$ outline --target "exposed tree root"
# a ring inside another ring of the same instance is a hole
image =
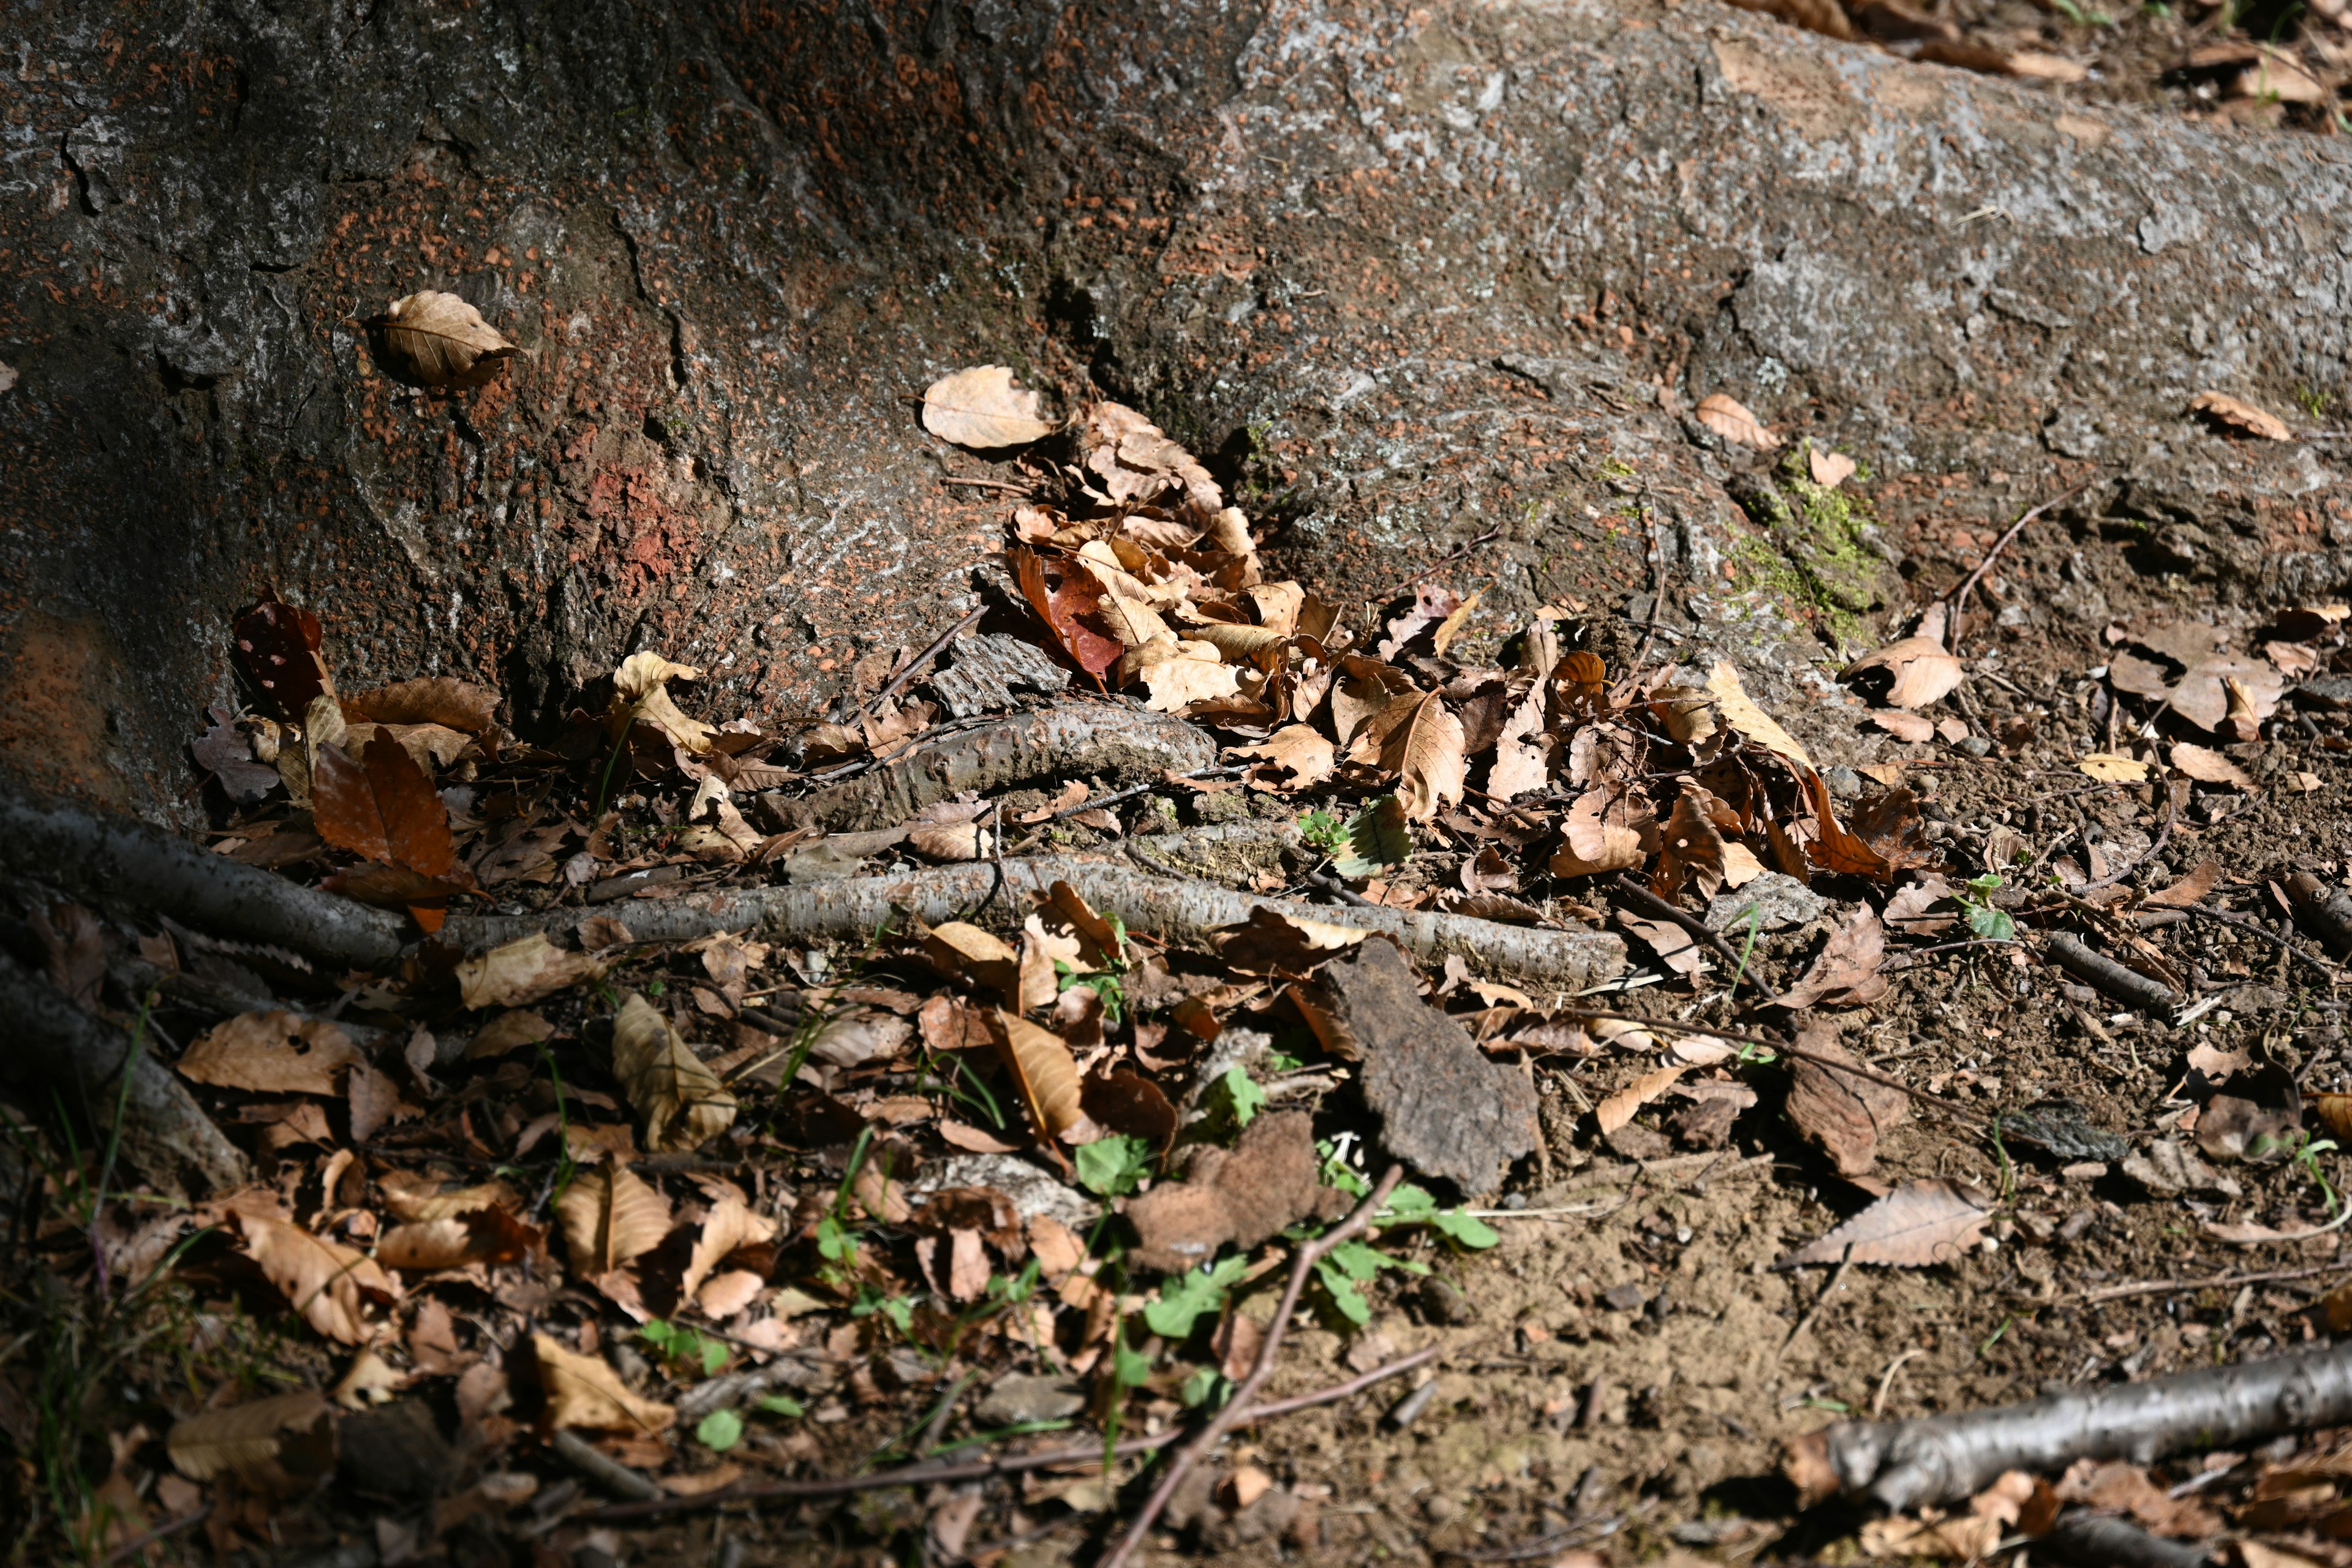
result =
[[[1014,930],[1034,907],[1028,894],[1064,879],[1097,910],[1117,913],[1130,930],[1181,943],[1205,944],[1215,929],[1240,924],[1258,907],[1289,918],[1392,935],[1407,952],[1433,962],[1456,953],[1480,971],[1512,974],[1570,994],[1622,972],[1625,948],[1618,937],[1588,930],[1559,931],[1517,927],[1467,917],[1374,907],[1315,905],[1243,894],[1205,883],[1150,877],[1115,863],[1044,857],[942,867],[903,877],[857,879],[801,886],[758,888],[603,906],[597,912],[615,916],[641,941],[678,942],[718,931],[761,927],[802,937],[869,937],[886,921],[917,918],[934,925],[954,919]],[[528,916],[452,918],[445,934],[470,949],[480,950],[539,931],[566,928],[584,918],[583,910],[565,908]]]
[[[155,1057],[152,1039],[131,1065],[127,1093],[121,1077],[133,1043],[127,1032],[80,1010],[45,979],[0,951],[0,1009],[13,1050],[0,1054],[0,1077],[42,1079],[94,1139],[102,1141],[121,1104],[122,1119],[120,1156],[128,1178],[118,1177],[118,1185],[187,1196],[226,1189],[252,1180],[245,1157],[226,1141],[182,1082]]]
[[[799,798],[775,801],[778,813],[793,825],[817,824],[836,831],[896,827],[925,806],[966,791],[987,791],[1104,774],[1134,782],[1207,768],[1215,762],[1216,743],[1206,731],[1182,720],[1108,703],[1073,703],[1038,710],[923,742],[864,774]]]
[[[95,907],[164,914],[199,931],[271,945],[327,964],[382,969],[396,958],[408,939],[402,921],[392,915],[215,855],[130,818],[0,789],[0,863],[17,878],[62,889]]]
[[[2008,1469],[2056,1472],[2078,1458],[2127,1458],[2141,1465],[2187,1448],[2235,1447],[2273,1435],[2352,1421],[2352,1345],[2343,1345],[2060,1395],[1982,1411],[1892,1422],[1843,1422],[1796,1439],[1784,1451],[1783,1469],[1808,1506],[1838,1492],[1864,1495],[1894,1512],[1973,1496]]]

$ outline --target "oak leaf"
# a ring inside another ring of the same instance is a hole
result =
[[[357,1345],[371,1336],[371,1326],[364,1316],[364,1302],[388,1303],[400,1296],[400,1287],[366,1254],[320,1237],[294,1225],[265,1215],[241,1211],[237,1215],[247,1254],[312,1328],[341,1343]]]
[[[545,1332],[536,1332],[530,1342],[538,1382],[545,1401],[541,1425],[547,1430],[577,1429],[650,1433],[664,1431],[675,1423],[674,1407],[636,1395],[604,1360],[568,1349]]]
[[[223,1022],[193,1043],[176,1064],[181,1074],[192,1080],[212,1086],[277,1094],[301,1093],[332,1096],[342,1092],[336,1078],[364,1058],[342,1030],[331,1022],[281,1011],[244,1013]]]
[[[1604,787],[1587,791],[1570,809],[1563,824],[1562,841],[1549,865],[1554,877],[1591,876],[1639,868],[1646,858],[1645,841],[1655,837],[1655,822],[1635,813],[1644,808],[1630,795],[1614,796]]]
[[[1968,1184],[1938,1179],[1908,1184],[1893,1191],[1822,1237],[1781,1259],[1779,1267],[1837,1264],[1844,1261],[1912,1268],[1951,1262],[1978,1241],[1995,1214],[1991,1195]]]
[[[707,1066],[694,1054],[673,1026],[640,994],[633,992],[625,1000],[613,1026],[613,1072],[628,1101],[644,1120],[644,1147],[652,1153],[696,1150],[726,1130],[734,1120],[738,1103]]]
[[[1015,386],[1013,371],[1003,365],[985,365],[954,373],[933,383],[923,395],[922,421],[926,428],[944,440],[976,449],[996,449],[1032,443],[1052,433],[1055,426],[1042,417],[1042,396],[1037,391]]]

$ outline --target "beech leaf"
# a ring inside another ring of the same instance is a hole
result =
[[[269,1216],[240,1212],[237,1215],[247,1254],[312,1328],[341,1343],[357,1345],[371,1336],[371,1327],[364,1316],[363,1302],[389,1303],[401,1294],[398,1285],[366,1254]]]
[[[674,1026],[639,994],[631,993],[614,1020],[613,1031],[613,1072],[628,1101],[644,1121],[644,1148],[656,1153],[698,1149],[728,1128],[734,1119],[738,1104],[708,1066],[696,1057]]]
[[[398,379],[428,387],[478,386],[489,381],[518,347],[488,324],[472,303],[454,294],[427,289],[397,299],[367,324],[387,373]]]
[[[1994,1213],[1992,1195],[1968,1184],[1938,1179],[1909,1184],[1895,1189],[1823,1237],[1781,1259],[1779,1268],[1846,1262],[1911,1268],[1952,1262],[1979,1239]]]
[[[1425,693],[1391,703],[1370,720],[1355,742],[1358,749],[1377,748],[1378,765],[1401,776],[1400,795],[1410,821],[1432,821],[1444,805],[1460,803],[1466,780],[1465,736],[1463,724],[1436,693]]]
[[[205,1482],[228,1475],[253,1490],[285,1499],[305,1491],[333,1472],[338,1458],[337,1414],[328,1399],[314,1390],[298,1390],[196,1415],[172,1426],[165,1447],[175,1468],[191,1481]]]
[[[646,1399],[630,1390],[615,1370],[601,1357],[583,1354],[568,1348],[544,1332],[534,1332],[530,1340],[538,1380],[545,1403],[541,1425],[548,1430],[578,1429],[648,1433],[664,1431],[674,1424],[676,1413],[671,1405]]]
[[[1042,397],[1038,392],[1015,386],[1013,371],[1003,365],[986,365],[954,373],[933,383],[924,394],[922,420],[926,428],[944,440],[976,449],[994,449],[1032,443],[1052,433],[1055,426],[1042,417]]]
[[[537,932],[462,962],[456,967],[463,1002],[467,1008],[513,1007],[540,1000],[584,982],[603,977],[606,965],[589,954],[557,949],[543,932]]]
[[[673,1226],[669,1201],[625,1165],[608,1163],[578,1172],[553,1205],[572,1272],[590,1279],[604,1275],[660,1245]]]
[[[1776,449],[1782,442],[1764,426],[1754,414],[1740,403],[1722,393],[1714,393],[1701,400],[1695,410],[1696,416],[1704,426],[1726,440],[1764,450]]]
[[[332,1096],[342,1092],[337,1076],[363,1059],[356,1047],[335,1023],[281,1011],[244,1013],[223,1022],[193,1043],[176,1064],[181,1074],[194,1081],[218,1087],[276,1094],[300,1093]]]

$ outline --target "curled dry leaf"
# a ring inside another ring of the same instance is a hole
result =
[[[695,1297],[721,1262],[741,1248],[765,1244],[775,1239],[779,1227],[773,1219],[752,1211],[740,1194],[730,1191],[720,1197],[702,1222],[680,1282],[679,1292],[682,1298]]]
[[[1807,452],[1809,470],[1814,482],[1829,489],[1835,489],[1857,470],[1855,460],[1843,453],[1828,452],[1809,446]]]
[[[2172,748],[2170,763],[2175,769],[2199,782],[2228,785],[2242,789],[2252,787],[2253,780],[2229,757],[2218,752],[2185,742],[2176,743]]]
[[[338,1457],[338,1425],[333,1405],[315,1390],[299,1390],[203,1413],[174,1424],[166,1436],[166,1448],[176,1469],[190,1480],[206,1482],[229,1475],[250,1489],[284,1499],[308,1490],[334,1471]]]
[[[1696,785],[1685,784],[1668,820],[1660,830],[1659,861],[1651,879],[1651,892],[1670,900],[1678,896],[1686,880],[1696,879],[1700,899],[1711,901],[1723,884],[1727,868],[1725,838],[1706,810],[1707,792]]]
[[[2147,894],[2142,900],[2143,904],[2176,908],[2200,901],[2221,879],[2221,869],[2217,861],[2208,858],[2201,861],[2187,874],[2164,889]]]
[[[1885,954],[1885,931],[1878,914],[1865,905],[1859,909],[1848,923],[1832,934],[1805,975],[1785,994],[1772,999],[1772,1005],[1794,1008],[1820,1005],[1860,1005],[1885,996],[1891,984],[1881,969]]]
[[[237,1214],[247,1253],[313,1329],[341,1343],[357,1345],[370,1336],[363,1302],[388,1303],[399,1297],[401,1289],[369,1256],[280,1220],[249,1213]]]
[[[603,962],[587,954],[558,949],[543,933],[534,933],[460,963],[456,969],[463,1002],[467,1008],[512,1007],[540,1000],[580,984],[603,977],[606,967]]]
[[[1003,1062],[1015,1081],[1041,1142],[1056,1151],[1066,1134],[1088,1126],[1082,1101],[1082,1089],[1074,1058],[1067,1044],[1059,1036],[1013,1013],[995,1008],[989,1016],[992,1036]]]
[[[1233,748],[1226,754],[1234,760],[1255,763],[1246,775],[1252,787],[1285,793],[1306,787],[1330,775],[1338,758],[1332,742],[1308,724],[1286,725],[1255,745]]]
[[[1737,668],[1727,661],[1718,661],[1711,670],[1706,689],[1720,710],[1726,722],[1747,741],[1811,770],[1812,763],[1801,745],[1748,696]]]
[[[923,931],[922,945],[930,962],[945,974],[967,978],[998,992],[1009,1005],[1019,1006],[1021,993],[1020,955],[1013,947],[982,928],[962,921],[949,921]]]
[[[1013,370],[1000,365],[987,365],[954,373],[933,383],[924,394],[922,421],[928,430],[945,440],[976,449],[995,449],[1032,443],[1052,433],[1054,426],[1043,417],[1042,396],[1037,391],[1016,387]]]
[[[1139,1247],[1129,1256],[1143,1267],[1178,1274],[1205,1264],[1227,1243],[1246,1250],[1318,1211],[1324,1201],[1310,1117],[1293,1111],[1261,1115],[1250,1122],[1231,1152],[1208,1148],[1196,1156],[1184,1183],[1164,1183],[1128,1204],[1127,1215],[1138,1231]]]
[[[689,718],[678,710],[667,689],[667,679],[698,680],[701,672],[698,668],[677,664],[647,650],[629,656],[614,672],[614,719],[621,724],[620,735],[625,738],[629,724],[641,721],[657,730],[675,746],[697,755],[711,753],[717,730],[709,724]]]
[[[1646,858],[1645,842],[1655,839],[1655,821],[1634,815],[1639,806],[1631,795],[1615,796],[1605,787],[1587,791],[1570,810],[1563,825],[1563,837],[1549,866],[1552,875],[1563,877],[1595,875],[1641,868]]]
[[[1654,1100],[1681,1079],[1687,1068],[1675,1066],[1642,1075],[1625,1088],[1601,1100],[1594,1109],[1598,1129],[1603,1136],[1614,1133],[1628,1124],[1641,1109]]]
[[[520,1047],[538,1044],[554,1037],[554,1026],[537,1011],[514,1007],[498,1015],[475,1033],[465,1052],[467,1059],[482,1059],[500,1056]]]
[[[342,1092],[338,1075],[363,1060],[356,1047],[335,1023],[281,1011],[240,1014],[222,1023],[194,1042],[176,1065],[181,1074],[194,1081],[219,1087],[277,1094],[301,1093],[333,1096]]]
[[[270,598],[238,616],[233,626],[233,647],[238,663],[280,719],[299,721],[318,697],[333,692],[333,683],[321,658],[322,628],[314,616],[296,606]]]
[[[608,1163],[578,1172],[554,1205],[571,1268],[577,1274],[593,1279],[659,1246],[672,1226],[670,1205],[659,1192],[624,1165]]]
[[[1087,673],[1099,679],[1125,654],[1125,647],[1109,630],[1099,612],[1106,591],[1095,577],[1058,556],[1047,557],[1018,545],[1006,552],[1024,598],[1046,625],[1057,647]]]
[[[1823,1237],[1783,1258],[1779,1267],[1837,1264],[1845,1261],[1901,1267],[1922,1267],[1952,1261],[1979,1240],[1995,1213],[1991,1195],[1968,1184],[1938,1179],[1907,1184],[1877,1201]]]
[[[1956,689],[1964,678],[1962,663],[1934,639],[1914,636],[1885,646],[1846,667],[1839,679],[1852,681],[1856,676],[1883,670],[1890,680],[1884,700],[1895,709],[1915,709],[1936,701]]]
[[[541,1331],[530,1339],[537,1377],[545,1403],[541,1423],[546,1430],[579,1429],[651,1433],[666,1430],[676,1421],[673,1406],[641,1397],[628,1388],[616,1371],[600,1357],[580,1354]]]
[[[430,1271],[460,1268],[471,1264],[496,1266],[517,1262],[539,1250],[544,1238],[539,1230],[520,1221],[504,1207],[494,1205],[457,1215],[394,1226],[378,1240],[375,1258],[382,1267],[403,1271]]]
[[[1462,722],[1434,692],[1393,702],[1368,721],[1351,747],[1351,754],[1370,750],[1377,754],[1378,766],[1400,775],[1400,795],[1410,821],[1432,821],[1444,805],[1460,803],[1466,778],[1465,737]]]
[[[422,290],[396,300],[367,323],[373,342],[387,373],[401,380],[427,387],[477,387],[490,380],[518,347],[488,324],[472,303],[452,293]]]
[[[1781,444],[1746,406],[1723,393],[1712,393],[1696,405],[1696,416],[1705,427],[1728,441],[1767,451],[1778,448]]]
[[[1936,724],[1926,717],[1896,709],[1874,710],[1866,716],[1865,721],[1885,731],[1906,743],[1924,743],[1935,739],[1937,731]]]
[[[654,1153],[694,1150],[725,1131],[734,1121],[738,1103],[707,1066],[692,1052],[676,1028],[639,994],[630,994],[614,1020],[613,1035],[613,1072],[628,1101],[644,1120],[644,1147]]]
[[[995,844],[995,837],[979,820],[991,811],[990,803],[975,801],[940,801],[923,808],[908,823],[906,842],[911,848],[931,859],[949,862],[970,861],[986,858]]]
[[[366,721],[387,725],[431,725],[478,736],[491,729],[499,694],[487,688],[448,676],[414,679],[373,689],[341,700],[345,716],[352,721]]]
[[[2203,416],[2209,422],[2229,433],[2282,441],[2293,439],[2293,430],[2283,421],[2260,407],[2221,393],[2210,390],[2200,393],[2189,405],[2190,412]]]
[[[387,1210],[401,1222],[432,1220],[467,1213],[500,1204],[511,1210],[520,1206],[520,1197],[504,1182],[497,1181],[448,1190],[429,1177],[394,1170],[381,1173],[376,1179]]]

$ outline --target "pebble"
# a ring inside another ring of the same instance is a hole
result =
[[[1076,1415],[1086,1405],[1086,1394],[1077,1384],[1048,1376],[1013,1373],[996,1382],[975,1412],[975,1420],[982,1429],[1057,1419]]]
[[[1736,926],[1745,934],[1749,907],[1758,909],[1762,931],[1770,931],[1802,925],[1827,913],[1831,901],[1784,873],[1767,871],[1756,877],[1738,889],[1721,891],[1709,905],[1705,922],[1711,931],[1725,931]]]
[[[1837,765],[1827,770],[1822,776],[1832,795],[1843,800],[1857,799],[1863,794],[1864,784],[1861,775],[1850,766]]]

